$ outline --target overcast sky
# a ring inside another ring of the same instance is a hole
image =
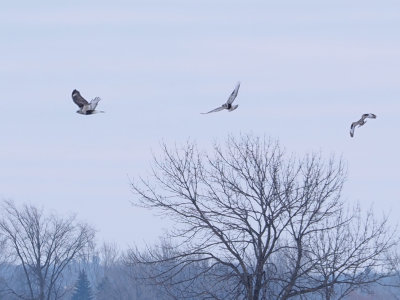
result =
[[[343,195],[349,203],[359,202],[366,209],[373,203],[376,213],[389,212],[394,223],[400,216],[400,149],[398,117],[400,110],[400,2],[384,0],[286,1],[185,0],[179,1],[25,1],[4,1],[0,5],[0,112],[0,198],[13,200],[17,203],[31,203],[61,214],[75,213],[98,230],[99,241],[113,241],[125,248],[128,244],[156,241],[169,223],[144,210],[133,207],[130,203],[134,196],[130,191],[129,178],[147,174],[153,151],[157,152],[161,141],[174,145],[192,138],[202,149],[208,149],[213,141],[223,141],[227,134],[250,133],[277,138],[287,150],[301,155],[310,151],[341,155],[348,164],[348,178]],[[77,89],[87,98],[102,97],[98,107],[107,113],[90,116],[79,115],[71,97],[72,89]],[[208,115],[200,115],[224,103],[238,80],[242,84],[236,102],[240,108],[231,113],[225,111]],[[349,125],[364,113],[376,113],[378,117],[357,130],[352,140],[349,135]]]

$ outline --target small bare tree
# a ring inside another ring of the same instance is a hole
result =
[[[14,287],[11,282],[8,286],[8,292],[22,299],[37,300],[61,299],[68,290],[63,285],[63,273],[72,260],[78,256],[87,246],[93,242],[95,231],[88,225],[76,222],[75,217],[71,217],[63,219],[54,215],[45,215],[42,210],[30,205],[25,205],[18,209],[13,202],[5,201],[3,207],[3,213],[0,222],[0,233],[6,238],[9,254],[13,261],[19,265],[23,274],[25,290]]]
[[[334,294],[339,297],[346,294],[353,288],[367,285],[389,275],[390,271],[385,256],[397,242],[389,232],[386,220],[376,221],[370,213],[367,218],[361,218],[361,213],[346,210],[340,197],[345,177],[343,163],[332,159],[325,162],[317,155],[308,155],[303,159],[287,158],[277,143],[251,136],[242,136],[238,138],[229,137],[224,148],[216,144],[211,154],[200,153],[193,144],[188,144],[182,149],[170,149],[163,144],[163,156],[160,160],[155,157],[151,179],[134,181],[131,186],[138,197],[134,200],[134,204],[157,210],[175,220],[178,225],[170,234],[176,246],[140,252],[136,249],[131,250],[128,256],[128,263],[148,265],[148,275],[157,283],[176,289],[167,289],[181,299],[188,296],[204,299],[286,299],[314,294],[323,294],[327,299]],[[346,286],[341,294],[339,286]]]

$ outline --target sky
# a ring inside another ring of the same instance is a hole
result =
[[[115,242],[123,248],[133,244],[154,243],[172,224],[154,212],[131,206],[135,196],[130,187],[130,179],[148,175],[153,153],[157,153],[161,142],[180,145],[190,138],[206,151],[216,141],[222,143],[228,134],[252,134],[278,139],[287,150],[300,156],[311,151],[342,157],[347,165],[347,180],[343,194],[344,200],[367,209],[372,206],[377,215],[388,214],[394,225],[400,217],[400,148],[398,116],[400,109],[400,1],[343,0],[267,1],[184,0],[108,1],[34,1],[20,0],[0,3],[0,112],[0,199],[12,199],[18,204],[30,203],[61,215],[73,214],[96,228],[99,241]],[[77,89],[89,100],[97,96],[103,98],[98,107],[107,113],[88,116],[79,115],[71,97],[72,89]],[[231,113],[225,111],[208,115],[201,115],[225,102],[238,81],[242,83],[235,103],[240,107]],[[348,135],[351,122],[358,120],[363,113],[375,113],[378,117],[357,130],[353,139]]]

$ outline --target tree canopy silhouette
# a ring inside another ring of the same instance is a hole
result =
[[[131,250],[128,257],[128,263],[154,266],[147,276],[157,284],[162,284],[179,298],[188,297],[220,299],[287,299],[297,296],[319,294],[328,299],[333,295],[344,296],[359,286],[366,286],[390,274],[390,268],[385,257],[397,242],[388,230],[386,219],[377,220],[371,212],[363,213],[357,208],[349,210],[340,197],[345,179],[345,169],[342,161],[333,159],[323,160],[320,155],[310,154],[302,158],[286,155],[278,143],[249,135],[229,137],[223,146],[216,144],[210,152],[200,152],[195,144],[188,143],[180,149],[163,146],[161,158],[154,158],[150,179],[133,180],[132,187],[136,196],[133,204],[153,209],[173,219],[177,226],[170,234],[172,244],[166,243],[160,248],[154,248],[147,251]]]

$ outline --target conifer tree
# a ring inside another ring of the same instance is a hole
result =
[[[75,289],[72,298],[72,300],[90,300],[94,299],[90,285],[90,283],[84,270],[80,271],[78,279],[75,285]]]

